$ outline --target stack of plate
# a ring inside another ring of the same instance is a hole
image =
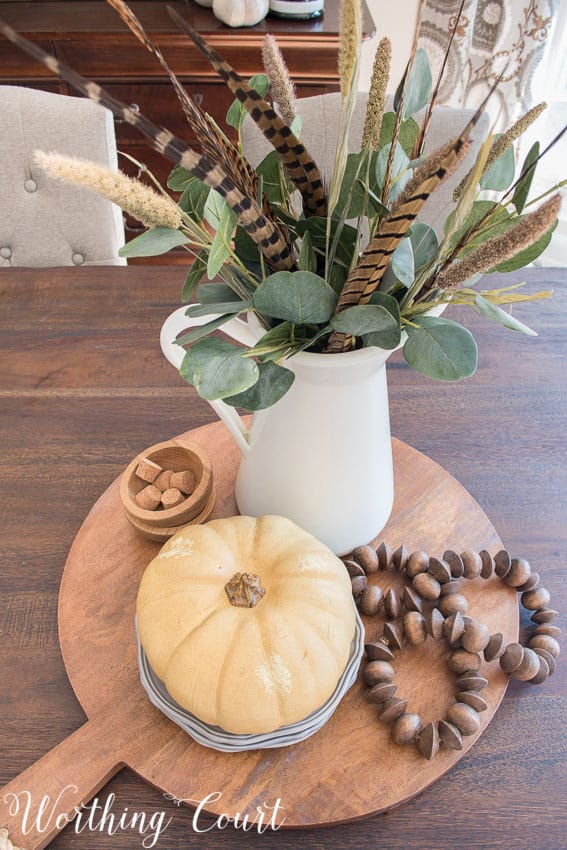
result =
[[[242,735],[228,733],[219,728],[204,723],[177,704],[168,693],[164,685],[152,671],[140,642],[136,625],[136,632],[138,647],[138,657],[141,682],[152,704],[189,734],[196,741],[206,747],[225,752],[234,752],[258,749],[284,747],[300,742],[317,732],[329,720],[345,694],[355,682],[364,648],[364,628],[357,611],[355,631],[348,662],[333,694],[325,704],[303,720],[268,733],[256,735]]]

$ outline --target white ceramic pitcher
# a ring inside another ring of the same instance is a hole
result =
[[[393,504],[393,471],[386,372],[386,361],[392,352],[373,347],[337,355],[302,353],[286,360],[284,365],[295,373],[295,381],[287,394],[272,407],[255,413],[249,432],[235,410],[221,401],[209,402],[235,439],[243,455],[236,482],[236,501],[241,514],[254,516],[273,514],[286,516],[322,541],[337,554],[344,554],[378,535],[388,520]],[[189,320],[183,307],[173,313],[162,326],[160,342],[168,361],[179,370],[185,351],[173,342],[177,335],[187,328],[210,321],[211,316]],[[222,326],[222,331],[236,341],[251,346],[264,331],[256,332],[245,322],[235,317]]]

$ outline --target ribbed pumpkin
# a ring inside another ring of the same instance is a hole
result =
[[[152,669],[178,703],[201,720],[231,733],[246,734],[265,733],[305,718],[329,699],[346,665],[355,629],[355,617],[349,577],[341,561],[323,544],[285,518],[268,516],[259,518],[237,517],[186,527],[169,540],[145,570],[138,593],[137,614],[140,639]]]

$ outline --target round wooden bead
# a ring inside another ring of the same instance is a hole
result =
[[[377,614],[383,602],[383,595],[381,589],[376,586],[368,586],[363,592],[360,601],[360,608],[363,614],[369,616],[373,616]]]
[[[421,731],[417,739],[417,745],[420,752],[423,756],[429,760],[433,758],[438,752],[440,743],[439,739],[439,735],[436,724],[430,721]]]
[[[524,648],[522,661],[520,665],[512,674],[513,678],[523,681],[530,681],[539,671],[539,658],[535,652],[529,648]]]
[[[538,624],[550,623],[555,619],[558,614],[557,610],[546,608],[541,608],[534,613],[531,618],[532,621]]]
[[[390,648],[386,644],[381,641],[376,641],[365,644],[365,650],[369,660],[381,660],[390,662],[394,659],[394,655]]]
[[[406,567],[409,555],[407,548],[403,544],[394,551],[392,558],[393,564],[396,570],[402,572]]]
[[[363,568],[356,562],[350,559],[345,559],[343,562],[351,578],[358,576],[364,576],[365,574]]]
[[[388,683],[384,682],[374,686],[367,691],[366,697],[370,702],[377,703],[382,703],[394,696],[397,689],[393,683]]]
[[[529,562],[522,558],[512,558],[510,569],[504,580],[506,584],[512,587],[519,587],[527,581],[531,574],[531,568]]]
[[[460,750],[463,746],[461,734],[457,727],[450,723],[444,720],[440,720],[438,724],[439,735],[442,742],[446,748]]]
[[[457,612],[445,620],[443,627],[444,634],[447,640],[450,645],[456,644],[461,638],[465,630],[465,626],[462,615],[458,612]]]
[[[403,622],[404,632],[409,642],[413,645],[417,645],[422,643],[426,640],[427,634],[426,629],[425,618],[419,612],[411,611],[404,616]]]
[[[490,637],[490,632],[487,626],[479,622],[473,622],[465,626],[463,635],[461,640],[463,648],[473,653],[479,653],[483,651],[488,644]]]
[[[432,557],[429,560],[428,573],[442,585],[450,582],[452,577],[450,567],[445,561]]]
[[[482,568],[482,561],[478,553],[468,550],[460,554],[463,563],[464,571],[464,577],[467,579],[474,579],[480,575]]]
[[[378,564],[380,570],[387,570],[390,566],[392,562],[392,553],[390,548],[388,544],[383,541],[379,546],[377,550]]]
[[[465,597],[460,594],[452,594],[441,598],[439,604],[439,611],[446,617],[458,612],[465,616],[468,610],[468,603]]]
[[[407,745],[414,742],[422,728],[422,724],[419,715],[415,714],[402,714],[395,722],[393,728],[393,738],[396,743],[402,745]]]
[[[463,579],[453,579],[448,582],[441,585],[441,597],[457,593],[462,589],[463,583]]]
[[[549,591],[543,587],[539,587],[521,594],[521,602],[524,607],[529,610],[536,610],[546,606],[549,602],[551,597]]]
[[[523,659],[524,649],[519,643],[514,642],[507,645],[507,646],[499,661],[502,671],[506,673],[511,673],[517,669],[518,669]]]
[[[351,579],[351,587],[353,596],[357,602],[359,601],[367,587],[367,580],[365,576],[356,576]]]
[[[482,564],[481,572],[480,574],[482,579],[489,579],[492,575],[494,571],[494,560],[491,554],[486,550],[481,550],[479,554]]]
[[[410,587],[405,586],[402,595],[402,603],[407,610],[421,612],[423,607],[423,604],[420,596]]]
[[[535,648],[534,651],[542,658],[547,662],[549,670],[549,677],[555,672],[556,666],[556,659],[551,653],[544,649],[540,648]]]
[[[505,550],[501,550],[494,556],[495,572],[498,577],[503,578],[507,575],[511,567],[511,559],[509,553]]]
[[[456,701],[469,705],[472,708],[477,712],[483,712],[488,708],[486,700],[474,691],[459,691],[455,697]]]
[[[412,579],[419,574],[423,573],[427,570],[429,562],[429,556],[423,551],[419,550],[410,554],[406,566],[406,574]]]
[[[547,680],[550,675],[550,671],[549,666],[546,660],[542,657],[538,655],[539,662],[539,666],[538,673],[533,678],[529,680],[531,684],[538,685],[536,684],[541,684]]]
[[[496,633],[491,636],[487,645],[484,650],[484,659],[489,662],[502,656],[506,648],[506,642],[502,633]]]
[[[383,640],[387,642],[388,646],[392,648],[392,649],[401,650],[403,646],[403,637],[401,629],[395,624],[391,623],[387,623],[384,625],[383,636]]]
[[[457,579],[463,576],[464,568],[460,555],[452,550],[446,550],[443,555],[443,560],[448,563],[450,568],[452,577]]]
[[[447,720],[455,726],[463,736],[469,736],[474,734],[480,730],[480,719],[476,711],[468,705],[461,703],[455,703],[448,708],[447,716]]]
[[[468,672],[458,677],[456,683],[459,691],[481,691],[488,686],[488,680],[484,677],[478,674],[472,672]]]
[[[426,630],[435,640],[439,640],[443,635],[444,618],[442,613],[437,608],[433,608],[426,618]]]
[[[471,671],[477,671],[480,667],[481,663],[481,659],[479,655],[475,653],[470,653],[463,649],[458,649],[450,654],[448,661],[449,668],[458,675]]]
[[[362,566],[366,574],[374,573],[378,571],[378,557],[376,552],[370,545],[362,545],[354,548],[352,555],[354,560]]]
[[[518,587],[517,586],[517,591],[521,593],[531,590],[535,588],[539,585],[540,579],[540,575],[537,573],[531,573],[529,578],[527,579],[525,583]]]
[[[394,669],[388,662],[376,660],[378,661],[371,661],[365,665],[363,672],[363,678],[365,683],[370,687],[382,683],[382,682],[391,683],[394,678]]]
[[[535,627],[533,634],[536,635],[542,634],[543,635],[547,635],[552,637],[559,641],[562,635],[562,631],[560,627],[555,626],[548,624],[543,624]]]
[[[398,594],[394,588],[390,588],[386,594],[384,601],[384,608],[387,618],[395,620],[400,616],[401,610],[401,605]]]
[[[528,646],[533,649],[543,649],[547,651],[556,659],[560,653],[560,645],[556,639],[548,635],[536,635],[529,640]]]
[[[381,720],[385,722],[393,722],[399,717],[404,714],[408,704],[407,700],[393,697],[386,700],[383,704],[379,715]]]
[[[440,598],[440,585],[438,581],[427,573],[420,573],[413,578],[413,589],[424,599],[430,601],[434,601]]]

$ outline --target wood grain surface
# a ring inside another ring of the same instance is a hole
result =
[[[138,451],[163,438],[213,420],[210,410],[162,359],[158,344],[159,327],[170,310],[178,305],[184,270],[135,267],[123,269],[3,270],[0,274],[0,381],[3,491],[0,644],[0,784],[5,784],[86,722],[64,670],[57,634],[57,595],[65,561],[72,540],[94,502]],[[438,384],[413,374],[396,354],[389,369],[393,433],[436,460],[459,480],[481,504],[509,549],[530,559],[552,593],[554,607],[566,609],[565,522],[567,503],[565,468],[567,305],[565,272],[524,271],[523,275],[536,288],[555,288],[554,301],[516,310],[541,334],[536,340],[514,335],[473,316],[465,316],[480,345],[480,367],[476,377],[456,385]],[[203,816],[196,826],[213,829],[204,836],[194,831],[190,811],[177,807],[125,768],[99,795],[115,794],[113,812],[165,812],[172,820],[157,846],[228,848],[258,840],[276,848],[410,848],[433,850],[528,846],[534,850],[563,850],[566,846],[566,676],[562,657],[555,676],[541,689],[513,682],[488,730],[454,769],[418,797],[385,817],[309,832],[267,832],[260,838],[229,826],[221,831]],[[142,837],[133,829],[113,835],[87,829],[77,835],[71,825],[52,843],[55,848],[141,847]],[[331,781],[332,793],[341,796],[341,768]]]

